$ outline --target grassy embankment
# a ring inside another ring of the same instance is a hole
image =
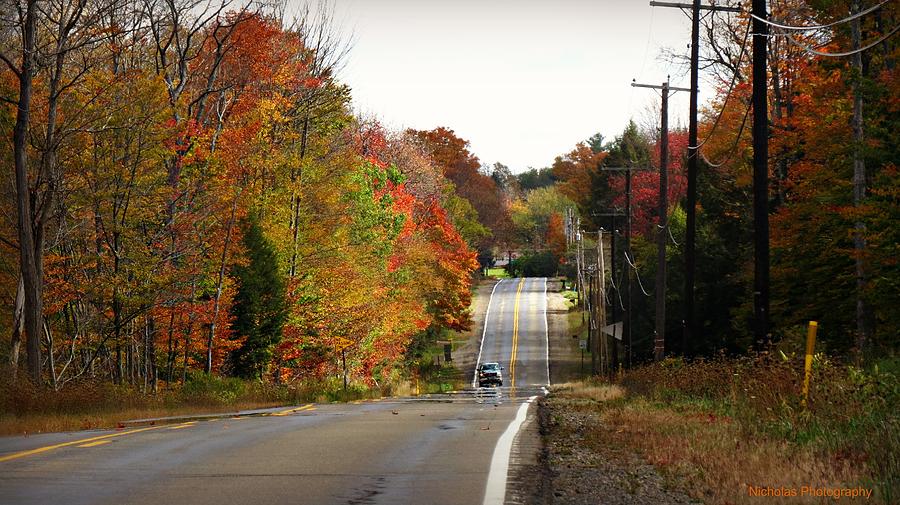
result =
[[[631,370],[615,384],[593,382],[559,385],[545,404],[549,414],[550,464],[565,454],[554,455],[552,448],[576,445],[602,457],[618,450],[634,451],[661,471],[668,484],[710,504],[774,503],[832,503],[833,498],[803,496],[783,498],[749,496],[748,485],[801,490],[805,486],[834,489],[860,486],[875,491],[868,503],[900,503],[900,387],[900,360],[887,360],[867,370],[832,363],[819,354],[814,367],[808,408],[801,407],[802,359],[722,359],[689,363],[673,359]],[[840,503],[853,503],[863,499],[843,498]]]
[[[426,348],[419,359],[418,376],[412,379],[407,394],[425,394],[447,392],[463,388],[466,382],[461,371],[452,363],[447,363],[444,359],[444,345],[436,343]],[[458,332],[449,332],[452,351],[454,352],[465,343]]]
[[[507,272],[505,268],[501,267],[496,267],[494,268],[489,268],[487,269],[485,277],[490,278],[501,279],[510,278],[510,276]]]
[[[380,389],[367,389],[354,383],[344,392],[341,378],[299,385],[278,385],[230,378],[210,377],[203,374],[195,374],[183,385],[176,384],[169,388],[163,387],[156,394],[142,393],[138,387],[100,382],[85,382],[69,385],[58,391],[47,388],[37,389],[27,381],[0,384],[0,435],[27,434],[117,427],[122,421],[146,418],[216,413],[316,402],[348,401],[393,394],[407,385],[388,385]]]

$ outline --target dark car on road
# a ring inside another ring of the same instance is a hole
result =
[[[487,362],[480,365],[478,369],[478,387],[492,386],[502,386],[503,382],[502,375],[502,368],[499,363],[493,362]]]

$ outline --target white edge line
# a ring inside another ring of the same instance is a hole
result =
[[[516,435],[527,417],[527,411],[530,405],[538,396],[533,396],[520,406],[514,419],[499,438],[492,456],[485,492],[483,505],[503,505],[505,500],[506,488],[512,445]]]
[[[495,289],[504,281],[501,278],[493,287],[489,299],[489,303],[485,315],[482,335],[474,373],[473,376],[472,386],[473,388],[477,387],[477,378],[478,368],[482,354],[485,337],[488,325],[489,316]]]
[[[549,329],[547,313],[548,309],[547,286],[547,279],[545,276],[544,281],[544,311],[543,311],[545,327],[546,345],[545,353],[547,377],[547,386],[551,385],[550,384],[549,349]]]

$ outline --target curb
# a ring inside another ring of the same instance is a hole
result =
[[[252,417],[269,415],[280,412],[292,406],[282,406],[273,408],[207,414],[197,414],[139,419],[120,421],[117,423],[119,428],[161,424],[171,424],[181,422],[240,417]],[[303,406],[293,406],[293,408],[299,408]]]

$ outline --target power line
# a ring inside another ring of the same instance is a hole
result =
[[[741,48],[729,88],[728,94],[726,96],[710,131],[705,139],[696,146],[688,146],[689,150],[694,149],[699,150],[713,135],[723,115],[726,106],[736,85],[737,76],[739,75],[739,69],[746,51],[746,43],[749,37],[751,25],[748,21],[744,37],[741,46]]]
[[[827,28],[853,20],[866,15],[874,11],[879,9],[892,0],[885,0],[880,3],[868,9],[855,14],[843,19],[827,24],[821,25],[799,26],[786,25],[760,17],[754,14],[750,14],[751,17],[759,21],[774,27],[784,30],[791,30],[802,31],[817,30]]]
[[[631,267],[635,272],[636,277],[641,290],[645,296],[652,296],[646,290],[643,285],[637,268],[630,258],[629,259],[628,254],[626,251],[625,255],[626,261]]]
[[[703,154],[702,150],[698,151],[701,157],[708,166],[715,168],[719,168],[732,159],[733,155],[736,153],[739,142],[746,125],[747,120],[749,116],[749,113],[752,107],[752,104],[748,104],[747,108],[743,117],[742,122],[734,142],[726,158],[718,163],[713,163]]]
[[[610,282],[617,295],[621,309],[625,312],[627,310],[624,305],[621,295],[620,290],[616,282],[615,281],[615,276],[610,275]]]
[[[671,240],[676,247],[678,247],[682,245],[676,241],[671,231],[671,227],[667,225],[666,229]]]
[[[889,32],[877,40],[866,46],[851,51],[836,53],[832,53],[819,51],[796,40],[793,35],[786,33],[782,34],[787,37],[789,41],[801,49],[811,54],[827,57],[844,57],[854,55],[865,51],[883,42],[895,34],[900,30],[900,25],[896,26]]]

